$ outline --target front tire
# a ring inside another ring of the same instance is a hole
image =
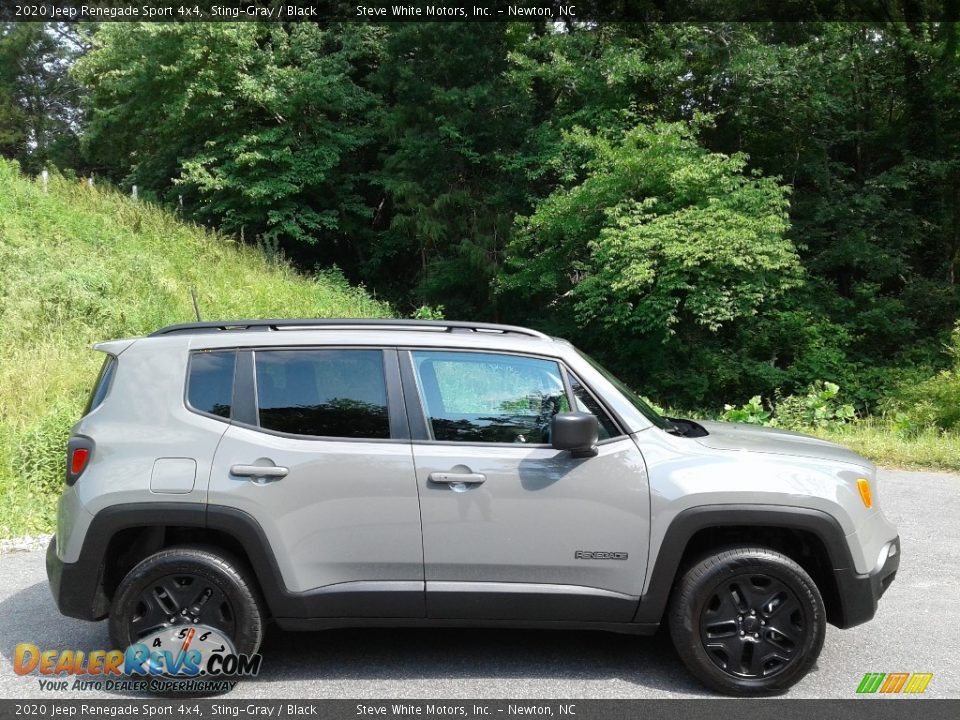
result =
[[[212,548],[184,546],[164,549],[144,559],[132,569],[120,583],[111,606],[109,625],[111,639],[116,647],[123,649],[155,631],[196,622],[216,629],[231,640],[237,653],[253,655],[260,646],[263,629],[263,616],[255,585],[244,565],[229,555]]]
[[[670,633],[678,653],[688,668],[703,684],[721,693],[738,696],[760,696],[780,694],[804,677],[818,658],[825,636],[825,610],[820,592],[811,577],[795,562],[781,553],[762,547],[736,547],[705,557],[688,569],[675,586],[669,610]]]

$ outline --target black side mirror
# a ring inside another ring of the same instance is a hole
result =
[[[595,456],[597,452],[596,447],[598,440],[599,429],[597,417],[589,413],[569,412],[555,414],[551,422],[551,433],[552,447],[559,450],[569,450],[574,457],[582,457]]]

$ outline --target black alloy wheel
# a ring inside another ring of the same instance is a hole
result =
[[[166,575],[146,584],[136,598],[133,612],[129,619],[129,636],[139,639],[172,626],[199,624],[215,628],[231,638],[235,635],[235,613],[228,597],[216,584],[201,576],[187,573]]]
[[[217,548],[181,546],[164,549],[142,560],[122,580],[113,598],[109,621],[111,638],[116,648],[123,649],[147,636],[171,627],[201,625],[216,629],[231,640],[237,653],[248,654],[256,653],[262,638],[264,616],[258,590],[252,575],[244,563]]]
[[[822,647],[825,635],[826,613],[819,589],[808,573],[790,557],[769,548],[744,546],[725,549],[695,561],[684,570],[674,586],[668,611],[670,633],[679,656],[695,676],[705,685],[716,691],[737,696],[780,694],[804,677],[814,665]]]
[[[783,671],[799,657],[798,650],[803,646],[807,630],[803,612],[796,594],[783,582],[766,574],[737,575],[716,585],[700,616],[700,639],[712,661],[722,670],[738,677],[747,678],[766,678]]]

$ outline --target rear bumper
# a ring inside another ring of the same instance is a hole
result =
[[[51,540],[46,553],[46,568],[49,586],[57,607],[63,615],[84,620],[100,620],[106,617],[109,611],[109,601],[103,593],[100,574],[100,567],[88,567],[79,563],[64,563],[57,554],[56,539],[55,535]]]
[[[895,578],[900,562],[900,539],[897,537],[887,545],[887,556],[881,567],[868,574],[857,574],[851,569],[838,569],[834,571],[842,611],[842,615],[835,624],[841,628],[849,628],[866,622],[873,618],[876,612],[879,600]]]

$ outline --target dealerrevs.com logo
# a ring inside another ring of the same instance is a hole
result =
[[[933,676],[933,673],[914,673],[901,672],[897,673],[865,673],[856,691],[859,694],[919,694],[924,693]]]
[[[69,650],[42,650],[34,644],[23,643],[16,646],[14,656],[14,671],[19,675],[40,674],[40,689],[46,691],[67,691],[88,690],[164,692],[172,691],[214,693],[230,691],[236,684],[237,678],[256,676],[260,670],[262,655],[236,654],[231,641],[214,628],[197,624],[168,627],[145,636],[125,650],[96,650],[89,652]]]

